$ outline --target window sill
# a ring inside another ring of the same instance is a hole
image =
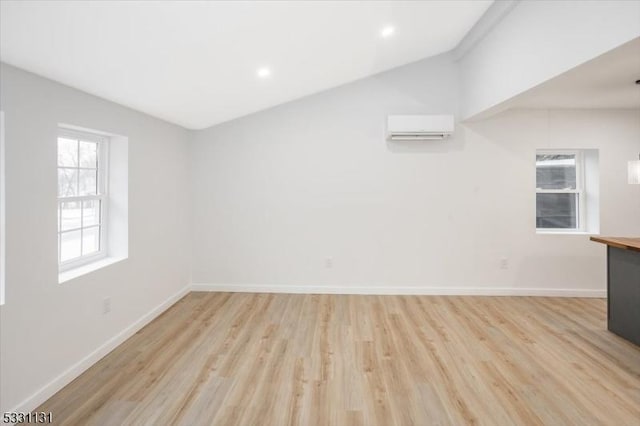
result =
[[[599,232],[585,231],[560,230],[536,230],[536,234],[541,235],[573,235],[588,236],[599,235]]]
[[[127,259],[127,257],[107,257],[96,261],[76,268],[59,273],[58,281],[60,285],[61,284],[79,277],[90,273]]]

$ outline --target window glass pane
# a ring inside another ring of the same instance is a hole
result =
[[[61,233],[61,251],[60,255],[63,262],[69,260],[79,257],[81,253],[80,241],[81,235],[81,231],[70,231],[72,232]]]
[[[78,163],[78,142],[77,140],[60,137],[58,139],[58,166],[77,167]]]
[[[97,195],[97,170],[80,170],[80,186],[79,195]]]
[[[70,169],[58,168],[58,197],[69,197],[78,195],[78,169]]]
[[[100,222],[100,200],[91,200],[83,202],[83,226],[87,226],[98,225]]]
[[[62,231],[72,229],[76,229],[81,227],[81,215],[80,202],[61,202],[62,209],[61,228]]]
[[[538,193],[536,201],[536,224],[537,228],[576,229],[578,224],[578,214],[577,210],[578,202],[578,194],[572,193]]]
[[[93,227],[89,228],[83,228],[83,237],[82,254],[86,255],[98,252],[100,247],[100,227]]]
[[[97,168],[97,143],[94,142],[80,141],[79,149],[80,155],[79,163],[81,167]]]
[[[553,189],[557,190],[568,189],[576,189],[576,160],[575,155],[570,155],[562,154],[556,155],[538,154],[536,157],[536,184],[538,189]]]

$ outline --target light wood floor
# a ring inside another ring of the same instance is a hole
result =
[[[606,331],[606,303],[603,299],[474,297],[373,296],[191,293],[37,409],[52,412],[56,424],[83,425],[173,425],[436,425],[486,424],[491,425],[640,425],[640,348]]]

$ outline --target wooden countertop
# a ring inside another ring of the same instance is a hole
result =
[[[601,243],[618,248],[637,251],[640,251],[640,238],[618,237],[590,237],[591,241],[593,241]]]

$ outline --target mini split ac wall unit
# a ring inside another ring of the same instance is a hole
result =
[[[391,115],[387,117],[387,139],[391,141],[414,141],[437,140],[442,140],[450,136],[454,130],[454,119],[453,115]]]

